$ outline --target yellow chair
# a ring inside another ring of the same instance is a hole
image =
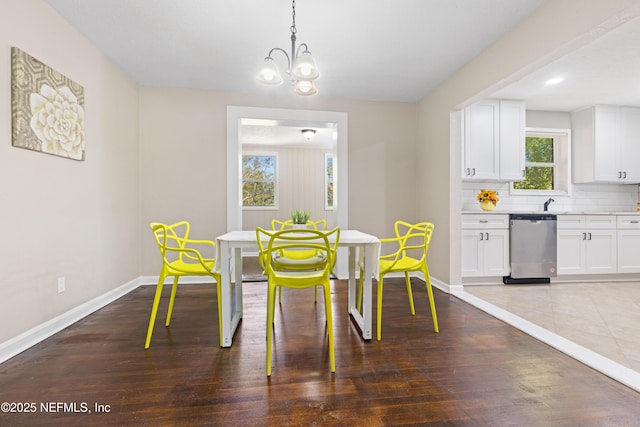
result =
[[[276,288],[286,287],[296,289],[301,289],[319,285],[323,287],[329,346],[331,372],[335,372],[335,364],[333,330],[332,313],[330,291],[330,276],[332,268],[335,262],[340,232],[339,227],[327,232],[307,229],[297,229],[274,231],[268,231],[261,228],[256,228],[256,236],[259,248],[259,260],[268,278],[267,315],[266,329],[267,333],[267,376],[271,376],[273,327],[275,307],[275,298]],[[276,259],[283,250],[308,250],[319,254],[313,265],[315,269],[293,270],[282,270],[278,265]]]
[[[317,255],[316,251],[310,250],[299,250],[284,250],[279,253],[278,262],[278,268],[285,269],[302,270],[312,268],[313,260]],[[272,222],[272,230],[299,229],[295,227],[292,220],[281,221],[274,219]],[[323,220],[314,221],[308,220],[306,224],[306,228],[316,230],[326,230],[327,221]],[[278,289],[278,299],[281,304],[282,298],[282,288]],[[314,291],[314,302],[317,302],[317,287]]]
[[[381,340],[382,297],[384,276],[389,273],[404,272],[408,296],[412,315],[415,315],[414,305],[409,276],[409,272],[421,271],[425,278],[427,291],[429,299],[435,333],[439,332],[435,306],[429,271],[426,260],[434,225],[428,222],[412,224],[402,221],[396,221],[394,228],[396,237],[379,239],[384,248],[385,244],[393,244],[396,249],[393,253],[380,256],[380,266],[377,299],[377,340]],[[358,309],[360,309],[362,294],[362,282],[364,274],[361,269],[358,297]]]
[[[174,277],[165,326],[169,326],[175,298],[179,277],[186,276],[211,276],[215,280],[217,288],[218,315],[219,329],[221,338],[221,304],[220,295],[221,291],[220,284],[220,274],[213,271],[214,266],[215,242],[208,240],[197,240],[189,239],[190,224],[185,220],[171,225],[159,223],[151,223],[150,225],[162,257],[162,266],[158,281],[152,308],[145,345],[145,349],[149,348],[165,278],[172,276]],[[201,253],[206,251],[211,257],[204,258]]]

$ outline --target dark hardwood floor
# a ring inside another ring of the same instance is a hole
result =
[[[154,288],[145,285],[34,347],[0,365],[0,402],[14,402],[13,409],[34,409],[28,413],[0,412],[0,426],[70,425],[183,426],[227,425],[231,426],[296,425],[390,426],[395,425],[501,426],[637,426],[640,419],[640,394],[451,296],[434,289],[441,333],[434,334],[423,281],[413,280],[417,316],[410,316],[403,280],[386,280],[382,341],[363,342],[347,314],[346,282],[333,281],[334,326],[336,345],[336,373],[330,373],[322,297],[313,304],[313,290],[284,290],[283,303],[276,313],[273,374],[268,379],[265,370],[265,283],[244,284],[245,314],[231,348],[219,348],[215,287],[210,285],[180,285],[170,329],[164,326],[168,292],[164,296],[149,351],[143,348]]]

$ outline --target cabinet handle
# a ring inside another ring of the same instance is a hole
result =
[[[582,235],[582,240],[586,240],[586,233],[583,232]]]
[[[481,232],[480,235],[480,239],[481,241],[484,240],[484,233]]]
[[[466,168],[465,171],[465,173],[468,177],[470,174],[470,168]]]
[[[479,220],[479,223],[487,223],[490,221],[486,220]]]
[[[630,223],[635,224],[639,223],[640,221],[636,220],[631,220]]]
[[[589,231],[588,236],[588,240],[592,240],[592,235]]]
[[[621,179],[622,177],[622,173],[620,170],[618,173],[618,179]]]
[[[475,168],[472,168],[472,176],[475,176],[476,172]]]
[[[625,170],[623,173],[623,179],[626,179],[627,178],[627,174]]]
[[[487,231],[486,235],[486,239],[484,239],[488,241],[489,239],[489,234]]]

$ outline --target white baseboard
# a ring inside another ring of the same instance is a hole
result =
[[[0,364],[42,341],[85,317],[90,314],[100,309],[137,288],[141,283],[141,278],[137,278],[74,308],[21,334],[0,344]]]

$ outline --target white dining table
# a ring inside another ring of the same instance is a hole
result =
[[[375,236],[355,230],[341,230],[339,239],[338,246],[348,248],[348,314],[352,316],[361,331],[361,335],[364,340],[370,340],[372,336],[372,277],[378,278],[380,249],[380,240]],[[231,347],[234,334],[242,317],[242,249],[258,250],[255,230],[232,231],[217,237],[217,257],[215,269],[221,274],[221,304],[221,316],[222,320],[220,342],[220,347]],[[361,312],[357,308],[357,287],[356,270],[362,267],[364,275],[362,303]]]

